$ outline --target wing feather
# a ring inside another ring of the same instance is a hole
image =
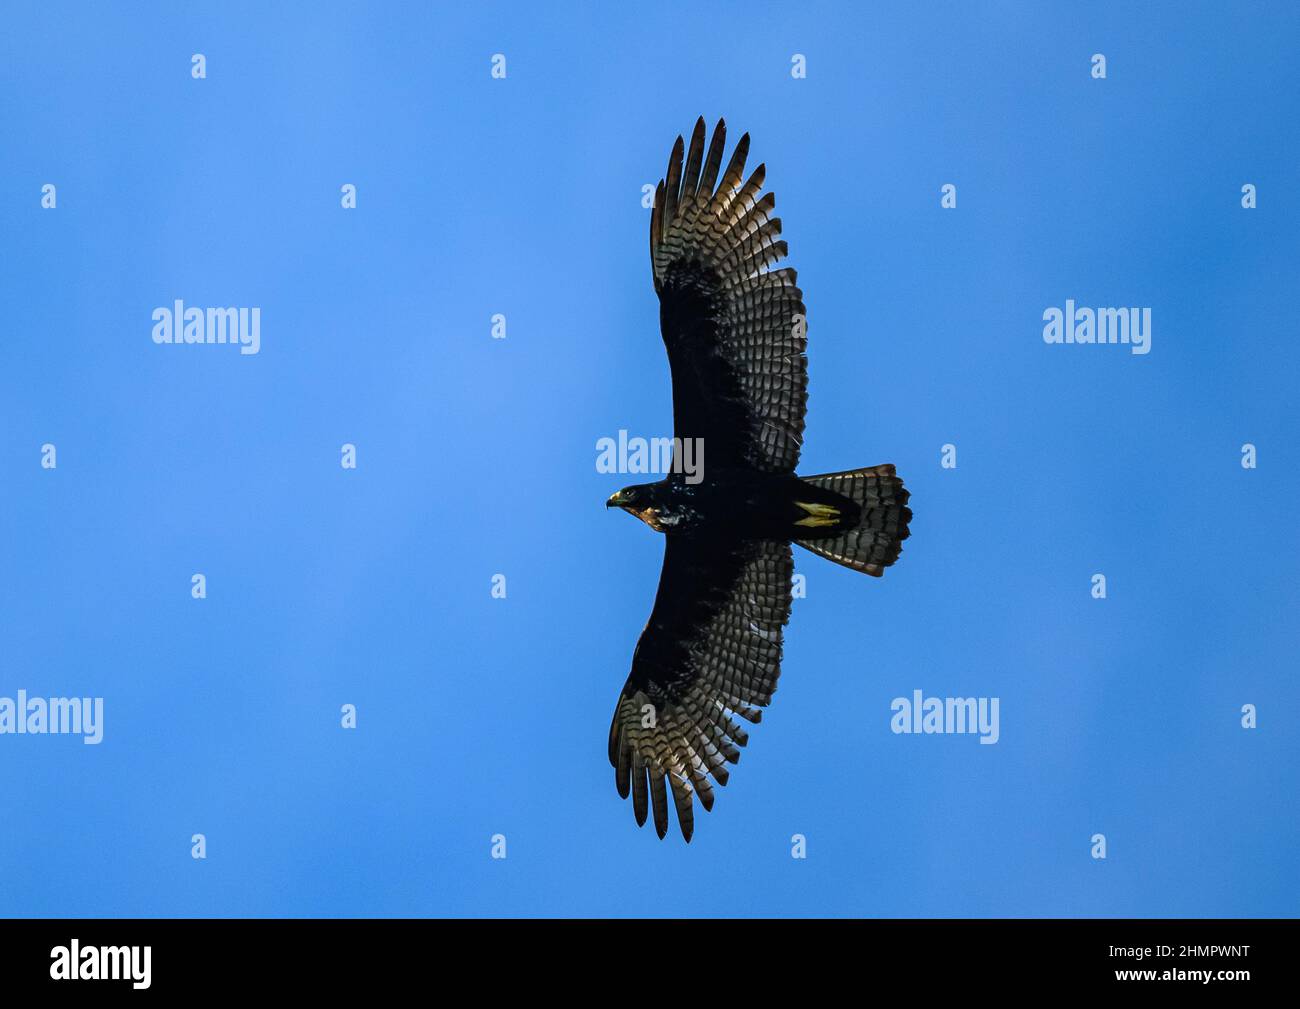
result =
[[[665,198],[663,216],[665,232],[661,239],[667,239],[667,228],[677,215],[677,208],[680,191],[683,149],[683,138],[679,134],[670,154],[669,164],[667,169],[664,193]]]
[[[744,175],[744,169],[750,146],[750,136],[746,132],[738,142],[720,183],[710,207],[716,213],[726,208],[735,197]],[[720,126],[725,132],[725,124],[720,122]]]
[[[702,194],[707,198],[712,195],[716,184],[722,156],[725,148],[726,134],[725,122],[720,121],[713,134],[697,189],[697,194]],[[702,117],[699,122],[703,124]]]
[[[684,206],[694,204],[698,189],[706,128],[703,117],[698,117],[693,131],[682,180],[681,202]]]
[[[634,814],[641,825],[652,811],[657,834],[665,836],[668,818],[667,789],[671,790],[679,827],[688,842],[694,832],[693,800],[696,795],[707,812],[714,804],[713,783],[724,786],[749,736],[735,718],[757,722],[759,710],[770,703],[779,678],[784,628],[790,613],[793,565],[790,544],[773,541],[702,542],[692,537],[668,537],[656,604],[634,654],[632,668],[616,707],[610,730],[609,756],[619,794],[626,799],[629,767]]]
[[[633,747],[632,756],[632,786],[634,815],[638,826],[642,826],[646,823],[647,811],[647,769],[646,764],[639,750]]]
[[[772,193],[762,193],[766,169],[761,163],[741,186],[750,144],[748,134],[741,138],[718,182],[725,145],[725,122],[719,121],[705,153],[703,119],[696,122],[688,149],[680,136],[674,145],[665,178],[657,190],[650,228],[652,270],[661,308],[661,327],[673,377],[674,433],[678,439],[700,439],[707,445],[712,465],[775,473],[794,472],[802,442],[807,395],[805,310],[794,270],[775,268],[788,252]]]
[[[665,837],[668,825],[668,815],[666,791],[662,766],[657,763],[650,768],[650,779],[652,804],[655,830],[661,840]]]

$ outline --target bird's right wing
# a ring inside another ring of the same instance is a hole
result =
[[[637,824],[645,824],[648,804],[652,805],[657,834],[664,837],[668,822],[667,793],[671,789],[682,834],[689,841],[693,832],[693,795],[709,810],[714,802],[711,777],[721,786],[728,781],[727,763],[735,763],[748,736],[732,715],[757,724],[775,689],[780,670],[783,630],[791,609],[793,564],[790,544],[776,541],[721,541],[669,535],[666,539],[664,562],[654,608],[635,650],[631,671],[614,712],[609,739],[609,760],[615,769],[617,790],[624,799],[631,793]]]
[[[660,298],[661,329],[672,372],[675,438],[703,440],[709,464],[791,474],[798,461],[806,413],[807,388],[805,311],[793,268],[773,269],[788,252],[771,192],[760,196],[766,172],[761,164],[741,185],[750,139],[743,135],[719,181],[726,123],[719,121],[706,154],[704,120],[697,121],[683,167],[683,140],[677,137],[665,178],[658,185],[650,225],[650,247],[655,288]]]

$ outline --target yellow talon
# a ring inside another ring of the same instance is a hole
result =
[[[795,522],[796,526],[819,527],[833,526],[839,521],[840,513],[838,509],[829,505],[801,502],[795,501],[797,506],[807,512],[808,516]]]

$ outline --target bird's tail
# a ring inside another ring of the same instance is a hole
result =
[[[824,537],[794,540],[801,546],[838,564],[879,577],[885,568],[893,564],[901,553],[902,541],[908,537],[911,511],[907,506],[909,495],[892,464],[799,478],[807,483],[853,500],[860,507],[860,519],[855,527]]]

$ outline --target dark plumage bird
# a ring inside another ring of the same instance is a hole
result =
[[[723,786],[748,737],[736,719],[757,724],[776,687],[792,593],[792,542],[846,567],[878,576],[898,558],[909,528],[908,494],[891,464],[803,478],[795,474],[803,435],[807,393],[805,308],[793,268],[774,268],[787,254],[771,193],[761,194],[766,172],[761,164],[742,184],[750,137],[742,136],[724,170],[725,124],[719,120],[706,153],[703,118],[696,123],[688,151],[679,135],[656,193],[650,225],[650,252],[662,332],[671,366],[675,439],[698,439],[705,449],[702,478],[692,483],[678,468],[663,482],[627,487],[610,497],[606,506],[622,508],[665,535],[665,555],[654,609],[640,638],[611,725],[608,750],[620,796],[632,796],[637,824],[644,824],[650,807],[659,837],[667,833],[669,792],[686,841],[693,835],[693,798],[712,809],[715,783]]]

